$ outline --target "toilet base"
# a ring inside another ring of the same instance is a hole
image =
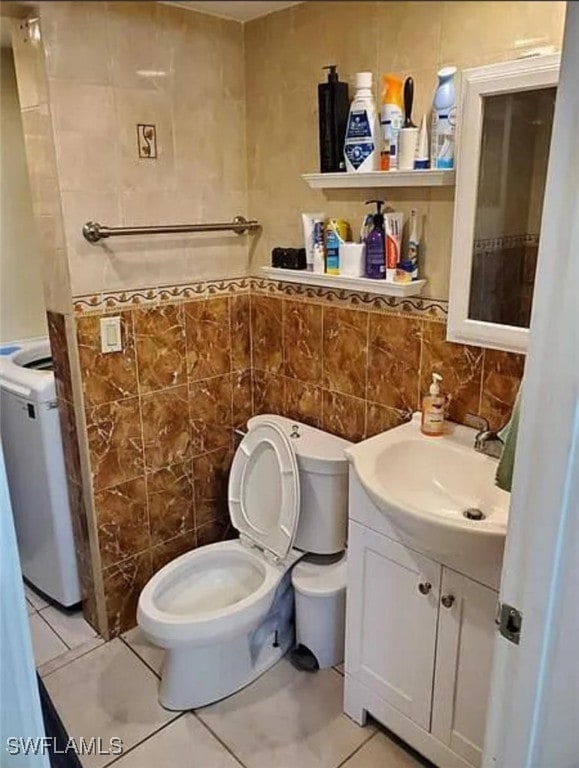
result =
[[[261,623],[255,629],[207,646],[194,646],[184,645],[168,649],[165,654],[159,698],[160,704],[168,710],[179,711],[199,708],[229,696],[253,682],[282,658],[294,644],[293,592],[287,574],[279,588],[273,604]]]

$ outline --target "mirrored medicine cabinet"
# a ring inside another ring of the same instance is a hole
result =
[[[449,340],[516,352],[526,352],[541,229],[541,220],[559,70],[560,56],[552,54],[463,71],[457,150],[457,169],[447,336]]]

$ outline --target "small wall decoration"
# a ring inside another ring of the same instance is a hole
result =
[[[156,129],[155,125],[149,124],[137,124],[138,144],[138,154],[139,158],[150,159],[157,159],[157,154]]]

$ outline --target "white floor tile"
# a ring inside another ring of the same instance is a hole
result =
[[[147,664],[160,675],[162,667],[164,655],[164,649],[158,647],[150,643],[145,637],[140,627],[135,627],[124,634],[122,637],[141,658]]]
[[[29,622],[35,662],[37,667],[44,664],[54,658],[67,651],[67,647],[37,612],[29,616]]]
[[[287,660],[282,660],[257,681],[237,694],[197,712],[198,716],[231,750],[247,768],[334,768],[348,757],[375,732],[373,727],[360,728],[342,713],[343,678],[332,669],[320,671],[314,674],[296,671]]]
[[[166,727],[114,764],[120,768],[234,768],[240,768],[240,764],[197,719],[194,715],[187,713]]]
[[[390,739],[387,735],[378,732],[357,752],[344,764],[342,768],[423,768],[428,762],[420,762]]]
[[[39,666],[37,670],[41,678],[43,678],[60,668],[100,646],[104,644],[104,640],[98,636],[80,645],[78,645],[74,648],[65,652],[53,659]]]
[[[50,674],[43,680],[70,737],[101,737],[104,743],[114,736],[121,739],[125,749],[131,748],[177,715],[160,707],[157,700],[158,690],[158,680],[118,638],[105,644]],[[93,768],[104,765],[110,761],[110,756],[89,755],[82,758],[83,766]]]
[[[47,602],[29,587],[25,583],[24,587],[26,599],[32,604],[35,609],[39,610],[48,606]]]
[[[53,629],[65,643],[70,648],[74,648],[94,639],[98,633],[84,620],[81,610],[73,613],[68,613],[53,606],[49,606],[41,610],[41,614],[44,619]]]

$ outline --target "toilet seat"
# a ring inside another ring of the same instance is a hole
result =
[[[292,546],[298,523],[300,504],[300,492],[298,468],[295,454],[289,439],[281,428],[273,422],[261,421],[248,431],[236,451],[231,468],[228,491],[229,512],[232,523],[239,532],[241,540],[248,539],[253,544],[280,560],[285,558]]]

